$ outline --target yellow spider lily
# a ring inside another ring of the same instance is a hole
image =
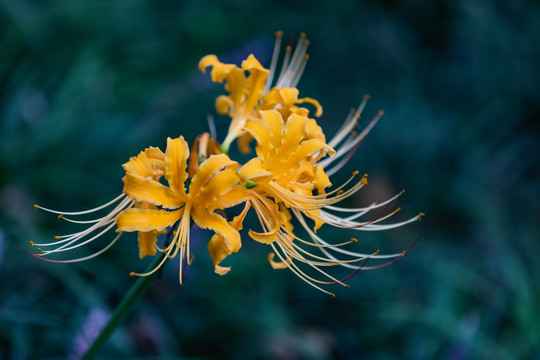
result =
[[[229,96],[219,96],[216,100],[216,111],[222,115],[228,115],[232,118],[228,133],[222,145],[222,150],[226,153],[232,141],[239,137],[239,148],[245,153],[249,152],[249,142],[252,137],[242,131],[249,117],[258,115],[256,110],[267,110],[274,109],[280,112],[285,120],[293,113],[307,116],[309,111],[296,105],[306,103],[312,104],[316,109],[315,116],[319,118],[322,114],[322,108],[317,100],[307,97],[298,99],[299,92],[295,87],[301,76],[308,58],[306,50],[309,43],[304,34],[302,34],[295,52],[291,55],[291,48],[287,47],[282,69],[274,87],[270,89],[274,77],[282,34],[278,32],[273,58],[269,70],[263,67],[253,54],[243,61],[240,68],[233,64],[227,64],[220,62],[216,55],[208,55],[202,58],[199,63],[199,68],[203,73],[207,67],[212,67],[211,77],[214,82],[226,82],[225,89],[229,92]],[[314,138],[320,138],[324,139],[324,135],[314,120],[310,119],[309,124],[310,132]],[[247,70],[249,76],[244,75]]]
[[[352,177],[344,184],[328,193],[324,190],[331,185],[320,159],[327,153],[332,156],[338,155],[329,145],[318,139],[306,139],[308,118],[292,113],[285,123],[280,113],[274,110],[260,111],[260,118],[252,118],[247,121],[245,129],[257,142],[256,150],[257,156],[241,167],[238,174],[243,184],[251,183],[252,187],[249,191],[249,202],[256,212],[263,229],[262,234],[250,230],[249,235],[256,241],[270,245],[282,262],[275,262],[273,254],[268,258],[273,268],[289,268],[303,280],[322,291],[328,292],[316,284],[338,283],[347,286],[342,282],[320,268],[338,265],[358,270],[381,267],[364,267],[363,262],[370,258],[384,259],[391,258],[395,260],[402,257],[404,253],[386,255],[357,253],[342,249],[344,245],[350,244],[354,240],[332,245],[316,235],[316,230],[324,224],[354,230],[381,230],[393,228],[420,219],[422,214],[400,223],[381,225],[377,224],[395,214],[399,209],[387,215],[380,214],[375,220],[360,222],[354,220],[374,209],[382,208],[385,210],[401,193],[383,203],[371,205],[365,208],[352,209],[342,208],[334,205],[355,193],[367,184],[367,174],[347,189],[347,187],[359,172],[354,172]],[[287,208],[291,211],[310,236],[311,242],[295,236],[290,223],[291,216]],[[295,262],[306,264],[330,280],[324,281],[314,278],[300,268]],[[334,141],[343,151],[342,134],[338,133]],[[343,218],[336,215],[332,212],[352,212],[355,214]],[[313,230],[307,225],[305,216],[315,221]],[[305,249],[306,245],[318,250],[321,254],[316,254]],[[348,259],[337,259],[336,254],[348,255]],[[345,143],[345,149],[349,147],[349,141],[355,144],[356,140],[349,139]],[[349,126],[347,123],[341,131],[347,131]],[[351,118],[357,119],[359,114]],[[360,109],[365,105],[366,98]]]
[[[158,181],[140,175],[129,173],[124,178],[124,193],[130,198],[142,203],[153,205],[162,209],[131,208],[122,211],[115,218],[118,232],[143,231],[161,231],[179,222],[171,242],[160,250],[166,255],[160,264],[148,273],[131,273],[140,276],[150,275],[159,269],[167,258],[173,258],[180,252],[180,283],[184,282],[182,276],[183,260],[187,257],[187,265],[191,264],[190,249],[190,218],[202,229],[211,229],[222,238],[220,246],[211,249],[212,258],[222,259],[241,248],[240,234],[223,217],[213,212],[218,209],[224,209],[246,201],[247,195],[245,188],[239,185],[239,179],[236,173],[237,163],[224,154],[212,155],[201,164],[192,179],[187,193],[185,186],[188,175],[186,171],[189,154],[188,143],[181,137],[176,139],[168,138],[164,161],[165,165],[164,175],[168,182],[168,186],[162,184]]]

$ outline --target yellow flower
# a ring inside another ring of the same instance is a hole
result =
[[[37,205],[35,207],[58,215],[59,218],[72,223],[88,225],[85,230],[71,234],[56,236],[57,241],[48,243],[35,243],[31,242],[31,246],[38,246],[40,258],[48,255],[72,250],[88,244],[99,238],[115,227],[114,219],[121,211],[135,207],[147,207],[153,205],[139,203],[130,198],[125,194],[121,194],[110,202],[92,209],[76,212],[67,212],[48,209]],[[158,148],[150,147],[123,165],[124,170],[129,174],[136,176],[149,177],[158,181],[164,172],[165,164],[164,160],[165,154]],[[157,231],[139,232],[139,250],[141,258],[146,255],[152,254],[153,245],[156,241]],[[76,259],[64,260],[54,262],[76,262],[90,259],[108,250],[120,238],[121,232],[102,249],[88,256]],[[98,212],[111,206],[115,206],[107,215],[90,220],[80,220],[73,218]]]
[[[232,64],[225,64],[219,61],[216,55],[207,55],[200,60],[199,64],[199,68],[203,73],[207,67],[212,66],[211,76],[213,81],[221,83],[226,80],[225,89],[229,92],[229,96],[219,96],[216,100],[216,109],[218,113],[223,115],[227,114],[232,118],[228,134],[222,145],[223,148],[228,149],[231,142],[239,136],[248,118],[261,99],[268,74],[268,70],[264,68],[254,56],[250,55],[247,59],[243,61],[240,68]],[[249,72],[249,76],[246,77],[245,71]]]
[[[115,218],[118,232],[143,231],[161,231],[178,223],[172,241],[161,250],[166,255],[161,263],[148,273],[141,274],[131,273],[135,275],[148,275],[160,268],[167,258],[173,258],[180,252],[180,283],[182,283],[182,271],[184,258],[187,258],[188,266],[191,262],[190,251],[190,218],[202,229],[211,229],[222,238],[222,246],[213,250],[212,257],[222,259],[240,249],[241,245],[239,232],[221,216],[213,212],[218,209],[225,209],[245,201],[247,194],[245,188],[239,185],[239,179],[236,173],[237,163],[224,154],[212,155],[200,165],[189,186],[189,192],[186,192],[185,184],[188,177],[186,170],[189,156],[189,149],[186,141],[182,137],[175,139],[168,138],[164,161],[165,165],[164,175],[169,186],[163,185],[159,181],[135,174],[127,173],[124,179],[124,193],[130,198],[142,203],[153,205],[162,209],[131,208],[122,211]]]
[[[358,174],[356,170],[347,182],[330,192],[326,192],[326,188],[331,186],[328,176],[320,159],[327,153],[337,158],[338,154],[322,140],[306,138],[308,118],[292,113],[285,123],[280,114],[274,110],[260,111],[260,118],[250,118],[246,124],[245,129],[257,142],[256,150],[257,156],[249,161],[239,169],[238,175],[243,183],[251,186],[249,193],[249,203],[254,208],[263,229],[260,233],[249,231],[250,236],[257,241],[269,245],[282,262],[275,262],[273,253],[268,257],[273,268],[283,268],[287,267],[303,280],[322,291],[327,292],[317,284],[344,283],[321,269],[328,266],[344,266],[355,270],[377,268],[382,266],[366,267],[364,263],[369,258],[385,259],[392,258],[392,262],[402,257],[404,253],[384,255],[376,253],[360,253],[342,249],[342,247],[356,241],[352,239],[338,244],[331,244],[317,235],[315,231],[324,224],[352,230],[383,230],[393,228],[420,219],[422,214],[405,221],[397,223],[380,225],[379,223],[396,213],[399,209],[385,215],[386,210],[401,193],[382,203],[355,209],[342,208],[335,205],[355,193],[367,184],[367,175],[349,185]],[[332,141],[341,151],[350,150],[351,145],[357,145],[359,136],[348,138],[343,134],[349,131],[349,122],[356,122],[360,113],[354,113],[346,122],[341,130]],[[306,241],[293,234],[289,209],[310,236],[311,241]],[[375,209],[384,209],[374,220],[359,223],[355,219]],[[307,265],[329,280],[320,280],[310,275],[298,266],[297,262]],[[313,230],[308,226],[305,217],[311,218],[315,222]],[[306,245],[321,252],[318,254],[308,251]],[[352,213],[353,215],[341,217],[333,213]],[[348,259],[339,259],[337,255],[346,255]],[[361,111],[367,98],[358,110]],[[373,125],[381,114],[370,124]]]
[[[228,133],[222,145],[222,149],[226,152],[232,141],[239,137],[239,148],[245,153],[249,152],[249,143],[252,137],[243,132],[243,127],[250,116],[258,117],[257,110],[278,110],[285,120],[293,113],[308,116],[310,110],[295,105],[308,103],[316,107],[315,117],[322,116],[322,108],[317,100],[307,97],[298,99],[299,91],[295,87],[299,80],[308,59],[306,52],[309,42],[303,33],[293,55],[290,47],[287,47],[285,57],[280,74],[274,87],[270,88],[274,79],[275,70],[281,42],[282,32],[277,32],[276,37],[276,43],[272,60],[269,70],[265,69],[251,53],[242,63],[240,68],[233,64],[221,63],[216,55],[208,55],[202,58],[199,63],[199,68],[203,73],[207,67],[212,66],[211,77],[214,82],[226,82],[225,89],[229,92],[229,96],[219,96],[216,100],[216,109],[219,114],[231,116],[231,122]],[[309,120],[310,133],[316,138],[322,138],[324,135],[314,120]],[[250,72],[247,78],[245,71]]]

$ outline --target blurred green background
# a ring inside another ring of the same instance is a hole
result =
[[[77,359],[135,280],[127,273],[144,269],[148,261],[139,262],[135,235],[129,234],[103,256],[80,264],[53,264],[37,261],[17,248],[77,230],[50,214],[34,210],[33,203],[65,211],[92,208],[118,195],[122,188],[122,163],[149,145],[165,148],[167,136],[184,136],[191,142],[196,135],[207,130],[206,118],[223,89],[197,70],[197,61],[209,52],[236,64],[252,52],[268,67],[276,30],[284,30],[286,39],[295,31],[308,33],[311,58],[299,87],[302,95],[319,99],[325,111],[320,122],[329,137],[339,127],[351,106],[356,106],[366,92],[371,94],[363,124],[380,108],[386,112],[341,176],[355,169],[369,173],[371,182],[354,201],[363,206],[406,189],[398,204],[403,207],[400,220],[424,211],[427,215],[422,221],[393,232],[358,234],[361,250],[402,251],[421,235],[421,241],[404,259],[385,269],[358,273],[347,290],[335,285],[336,299],[309,287],[287,270],[272,270],[265,259],[270,249],[253,242],[244,234],[242,251],[226,260],[233,270],[225,277],[215,276],[206,247],[209,234],[198,229],[193,232],[194,265],[187,269],[185,286],[178,285],[178,262],[172,261],[100,354],[100,358],[162,359],[540,359],[540,206],[539,157],[540,4],[523,0],[399,1],[341,2],[211,1],[57,1],[1,0],[0,5],[0,353],[0,359]],[[221,140],[228,120],[215,117]],[[327,229],[321,233],[337,242],[342,234]],[[106,237],[93,248],[104,246]]]

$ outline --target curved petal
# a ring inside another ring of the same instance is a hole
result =
[[[135,208],[131,208],[122,211],[116,216],[115,221],[117,225],[117,232],[127,232],[140,231],[145,232],[155,230],[160,231],[172,225],[182,217],[184,211],[183,207],[182,209],[170,212],[165,210],[151,210]]]
[[[211,240],[208,245],[208,249],[216,268],[216,272],[219,273],[225,269],[222,268],[218,268],[218,264],[229,255],[237,252],[241,247],[240,235],[237,230],[232,227],[224,218],[214,213],[209,213],[205,210],[194,207],[192,210],[192,218],[199,227],[205,229],[211,229],[217,234]]]
[[[225,169],[220,171],[211,177],[207,184],[201,188],[197,189],[197,193],[196,197],[192,190],[191,192],[193,201],[200,203],[208,203],[207,204],[216,200],[223,195],[231,191],[234,186],[239,184],[240,180],[235,170],[231,169]]]
[[[233,106],[233,103],[229,96],[221,95],[216,98],[215,106],[217,113],[221,115],[225,115],[230,114],[231,111]]]
[[[251,151],[250,144],[253,139],[253,137],[248,133],[244,133],[238,138],[237,143],[239,151],[243,154],[247,154],[251,153]]]
[[[316,110],[315,115],[315,117],[319,117],[323,114],[323,110],[322,107],[318,101],[312,98],[306,97],[304,98],[298,99],[297,104],[304,103],[309,103],[315,106]]]
[[[184,184],[187,179],[188,175],[186,171],[187,164],[187,160],[189,156],[189,148],[187,143],[181,135],[180,137],[175,139],[167,138],[167,148],[165,154],[165,176],[171,189],[178,195],[185,198],[186,193]]]
[[[146,256],[152,256],[156,254],[156,249],[155,245],[157,241],[157,231],[155,230],[145,232],[141,231],[138,232],[138,238],[139,254],[140,260]]]
[[[200,165],[198,170],[192,179],[190,186],[190,193],[196,194],[205,186],[206,186],[212,176],[217,172],[228,166],[235,166],[238,164],[236,162],[231,160],[226,154],[221,154],[217,155],[212,155]]]
[[[249,180],[258,181],[266,181],[271,179],[272,173],[266,170],[262,165],[262,160],[259,158],[253,158],[238,169],[238,175],[241,181],[244,186]]]
[[[287,263],[283,262],[277,262],[273,260],[275,255],[274,253],[269,253],[268,256],[268,260],[270,264],[273,269],[284,269],[288,267]]]
[[[124,183],[124,187],[123,192],[133,199],[140,202],[144,202],[170,209],[175,209],[180,207],[184,204],[185,200],[176,194],[166,186],[156,181],[147,179],[140,176],[134,175],[128,173],[123,179]]]
[[[152,165],[150,161],[145,153],[141,151],[136,157],[131,157],[129,161],[122,165],[123,169],[128,173],[129,173],[143,177],[153,176],[153,172]]]

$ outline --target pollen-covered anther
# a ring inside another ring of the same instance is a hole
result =
[[[368,175],[366,174],[364,174],[361,180],[361,182],[363,185],[367,185],[368,183],[367,179]]]
[[[339,195],[343,194],[344,190],[341,189],[337,191],[337,195],[339,196]]]
[[[352,175],[355,176],[359,174],[359,171],[357,170],[353,172]]]
[[[129,276],[134,276],[135,274],[135,272],[131,271],[129,274]]]
[[[372,255],[374,256],[378,256],[378,255],[380,251],[379,249]]]
[[[359,240],[353,237],[349,238],[351,239],[351,241],[355,242],[359,242],[357,241]]]
[[[33,247],[34,246],[34,242],[32,241],[30,241],[30,246]]]
[[[62,238],[63,237],[56,235],[58,236],[54,236],[55,240],[56,238],[57,240]]]
[[[39,207],[39,205],[35,204],[33,205],[37,210]]]
[[[40,253],[44,253],[44,251],[40,248],[38,248],[38,250]]]
[[[59,214],[58,217],[58,219],[60,219],[64,217],[64,214]]]

